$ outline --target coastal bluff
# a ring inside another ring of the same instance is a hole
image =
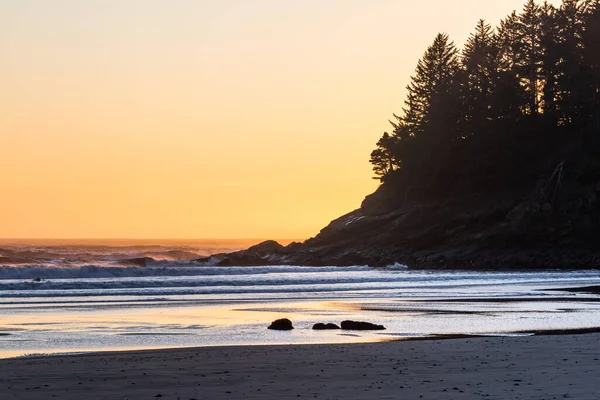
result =
[[[296,242],[283,246],[274,241],[267,241],[244,250],[225,254],[217,254],[198,260],[224,266],[289,265],[312,266],[339,265],[367,265],[375,267],[402,264],[410,268],[429,269],[475,269],[482,270],[519,269],[573,269],[596,268],[600,265],[600,249],[597,245],[600,235],[600,181],[581,184],[566,181],[557,183],[552,169],[548,174],[539,178],[535,183],[498,191],[450,193],[445,196],[424,198],[411,195],[408,191],[400,192],[397,186],[383,184],[363,201],[361,207],[333,221],[321,230],[318,235],[301,243]]]

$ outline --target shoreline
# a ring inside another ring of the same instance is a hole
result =
[[[597,398],[596,378],[599,371],[600,347],[600,332],[581,335],[574,334],[510,337],[479,337],[419,340],[400,340],[376,343],[257,346],[231,346],[93,353],[74,355],[0,360],[3,399],[45,399],[49,398],[74,399],[82,398],[95,399],[153,398],[174,399],[227,398],[330,398],[359,399],[371,396],[382,399],[409,398],[439,399],[506,398]]]
[[[216,345],[150,348],[129,349],[115,350],[116,349],[49,353],[35,353],[18,356],[0,358],[0,362],[10,360],[29,360],[52,359],[58,357],[77,357],[136,354],[141,353],[155,353],[175,351],[199,351],[203,349],[225,349],[246,347],[250,348],[290,346],[344,346],[401,342],[442,341],[448,341],[464,339],[491,338],[523,338],[528,337],[578,335],[600,334],[600,325],[599,327],[559,329],[544,329],[489,333],[480,333],[432,334],[423,336],[389,337],[373,341],[356,342],[306,343],[274,344],[250,344]],[[356,332],[351,330],[343,331],[349,334]]]

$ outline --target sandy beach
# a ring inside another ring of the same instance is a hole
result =
[[[210,399],[221,398],[290,399],[295,398],[344,399],[376,398],[381,399],[557,399],[561,398],[598,399],[600,395],[597,380],[600,375],[600,333],[579,335],[454,339],[335,345],[249,346],[162,350],[0,360],[0,394],[2,399],[152,399]]]

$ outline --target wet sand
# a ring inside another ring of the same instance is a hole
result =
[[[321,399],[551,399],[600,399],[600,387],[596,384],[600,371],[600,333],[579,335],[452,339],[337,345],[249,346],[144,351],[0,360],[0,399],[11,399],[276,399],[316,398]]]

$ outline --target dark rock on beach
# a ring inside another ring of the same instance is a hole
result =
[[[272,322],[268,329],[273,330],[278,330],[285,331],[294,329],[292,323],[289,319],[285,318],[283,319],[279,319]]]
[[[318,323],[314,325],[313,325],[312,329],[315,330],[332,330],[341,329],[338,325],[331,323],[326,323],[328,324],[322,323]]]
[[[366,331],[367,330],[385,330],[386,328],[382,325],[372,324],[374,323],[356,321],[346,320],[341,323],[341,329],[348,330]]]

